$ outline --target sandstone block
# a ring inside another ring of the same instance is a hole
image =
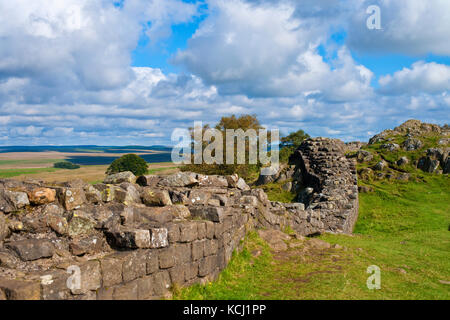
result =
[[[49,241],[44,239],[28,239],[26,240],[14,241],[7,244],[7,247],[11,249],[16,252],[23,261],[31,261],[43,258],[48,258],[53,256],[54,252],[54,248],[53,244]]]

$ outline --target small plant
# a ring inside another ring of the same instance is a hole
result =
[[[118,159],[114,160],[108,168],[106,172],[108,175],[127,171],[131,171],[134,175],[138,176],[146,174],[148,171],[148,165],[146,161],[142,158],[135,154],[127,154]]]
[[[71,169],[69,170],[79,169],[80,167],[80,165],[74,164],[70,162],[66,161],[62,162],[58,162],[54,163],[54,168],[65,169]]]

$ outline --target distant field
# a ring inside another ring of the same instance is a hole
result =
[[[0,169],[0,178],[13,178],[19,180],[25,180],[29,179],[44,180],[49,182],[66,181],[76,179],[81,179],[88,183],[99,182],[103,181],[105,177],[105,173],[108,167],[107,165],[90,165],[88,166],[82,166],[80,169],[72,170],[50,168],[28,168],[6,169]],[[179,169],[172,163],[157,163],[155,164],[149,164],[149,174],[159,173],[160,174],[168,174],[176,172]]]

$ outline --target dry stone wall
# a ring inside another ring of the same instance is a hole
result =
[[[327,232],[351,232],[357,216],[357,191],[353,165],[343,156],[338,143],[312,139],[299,149],[292,160],[298,162],[295,167],[298,183],[306,183],[312,187],[305,203],[282,204],[270,201],[262,189],[252,189],[238,176],[206,176],[187,172],[164,176],[144,176],[137,178],[129,172],[108,176],[102,184],[90,185],[80,180],[51,184],[41,181],[0,180],[0,299],[42,299],[46,300],[65,299],[101,299],[112,300],[135,299],[158,299],[170,294],[171,287],[212,281],[226,267],[234,251],[240,249],[246,234],[255,228],[265,228],[283,230],[289,227],[304,236]]]
[[[290,158],[291,164],[295,166],[295,173],[294,178],[296,184],[304,187],[298,194],[298,201],[304,203],[308,211],[315,213],[310,215],[316,217],[320,222],[320,227],[324,232],[345,233],[352,233],[355,224],[358,216],[358,208],[359,210],[356,164],[355,160],[347,158],[345,153],[348,151],[348,147],[341,140],[324,138],[307,139]]]

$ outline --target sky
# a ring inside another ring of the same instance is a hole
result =
[[[312,135],[339,138],[345,141],[366,140],[378,132],[398,125],[411,118],[442,125],[450,122],[450,0],[189,0],[0,0],[0,145],[174,145],[171,136],[174,129],[192,127],[195,120],[215,125],[222,116],[254,114],[267,129],[279,129],[282,135],[301,129]],[[371,21],[373,12],[366,9],[375,4],[380,10],[380,28],[368,28],[367,20]]]

